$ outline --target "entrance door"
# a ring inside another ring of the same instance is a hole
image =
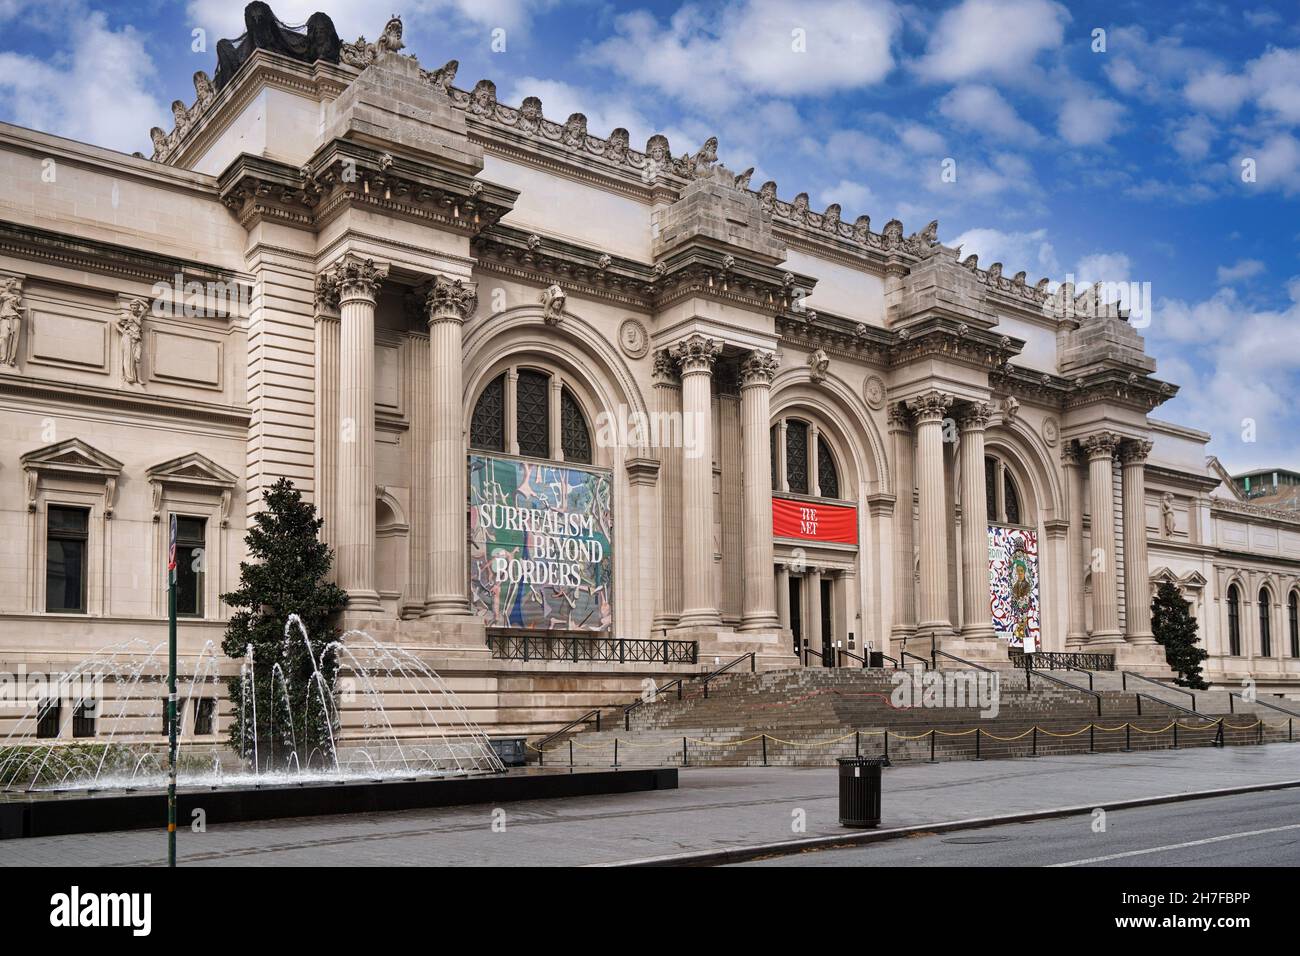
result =
[[[793,645],[795,654],[802,658],[802,626],[803,620],[802,597],[802,578],[795,575],[789,575],[789,616],[793,639]]]
[[[822,656],[824,666],[831,667],[835,666],[836,651],[833,646],[832,595],[832,581],[824,578],[820,581],[821,623],[821,634]]]

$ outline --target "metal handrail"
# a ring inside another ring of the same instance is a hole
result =
[[[1134,692],[1138,702],[1138,716],[1142,716],[1140,700],[1144,698],[1155,702],[1163,706],[1169,707],[1204,720],[1211,721],[1216,721],[1218,718],[1213,717],[1171,702],[1156,698],[1151,695],[1138,692]]]
[[[1191,699],[1191,708],[1195,713],[1196,703],[1196,699],[1195,695],[1192,691],[1179,687],[1164,683],[1134,672],[1128,671],[1121,671],[1122,679],[1122,688],[1127,691],[1127,678],[1132,677],[1160,686],[1163,689],[1168,689],[1188,695]]]
[[[1079,686],[1041,671],[1026,666],[1024,670],[1026,677],[1026,690],[1030,689],[1032,685],[1031,676],[1042,678],[1072,690],[1092,696],[1096,701],[1097,715],[1102,717],[1102,698],[1101,694],[1090,689],[1085,689]]]
[[[867,668],[869,662],[867,658],[856,654],[846,649],[836,648],[837,655],[841,656],[847,656],[853,659],[861,662],[861,668]],[[837,666],[843,666],[840,661],[838,656],[836,662]]]
[[[704,697],[708,698],[708,686],[710,681],[719,676],[744,660],[749,659],[751,667],[751,673],[756,672],[756,652],[750,652],[735,659],[719,668],[703,678],[702,682]]]
[[[946,652],[937,649],[937,636],[931,635],[931,669],[937,669],[937,657],[942,656],[960,663],[970,668],[986,672],[992,672],[992,669],[975,663]]]
[[[899,669],[900,667],[899,661],[895,658],[885,653],[881,652],[882,659],[888,661],[893,665],[895,669]]]
[[[825,662],[825,658],[822,652],[816,650],[809,646],[807,646],[802,649],[802,663],[804,667],[809,666],[808,661],[808,655],[813,654],[817,656],[824,666]]]
[[[566,733],[574,727],[588,721],[594,716],[596,720],[596,730],[600,731],[600,722],[601,708],[595,708],[539,741],[535,746],[536,751],[545,751],[545,745]]]
[[[922,664],[923,668],[932,669],[932,660],[919,656],[905,650],[900,651],[900,652],[900,667],[905,667],[909,657]]]
[[[649,699],[642,697],[623,708],[625,731],[630,730],[630,712],[645,704],[658,699],[659,695],[675,685],[677,689],[677,699],[681,700],[683,696],[684,681],[688,679],[687,677],[679,677],[661,686],[656,687],[653,696]]]
[[[1275,704],[1257,699],[1253,700],[1248,700],[1242,695],[1238,693],[1229,691],[1229,696],[1230,714],[1235,714],[1234,706],[1231,700],[1235,697],[1242,700],[1243,703],[1252,704],[1258,704],[1286,714],[1292,717],[1300,717],[1300,713],[1294,712]]]

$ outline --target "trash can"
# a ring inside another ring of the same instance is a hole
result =
[[[864,828],[874,828],[879,826],[881,818],[881,773],[888,760],[883,757],[854,757],[850,758],[838,758],[839,774],[839,806],[840,824],[845,827]]]
[[[884,668],[884,656],[883,652],[877,651],[869,651],[869,667],[874,668]]]
[[[527,757],[523,738],[490,738],[489,743],[496,755],[505,767],[522,767],[526,765]]]

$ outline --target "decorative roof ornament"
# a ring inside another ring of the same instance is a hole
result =
[[[221,39],[217,45],[218,64],[214,80],[216,91],[221,91],[256,50],[268,50],[307,64],[320,60],[334,64],[339,63],[341,43],[331,18],[322,12],[316,12],[306,21],[305,32],[301,33],[278,20],[267,3],[255,0],[244,8],[246,32],[236,39]]]
[[[565,145],[574,148],[580,148],[585,146],[587,138],[587,117],[581,113],[572,113],[564,125],[561,140]]]
[[[449,95],[459,67],[458,60],[452,59],[439,69],[431,71],[421,71],[421,76],[438,92],[444,95]],[[538,108],[540,113],[540,101],[538,101]]]
[[[402,37],[403,26],[399,15],[395,15],[389,19],[379,37],[374,43],[367,42],[363,34],[355,42],[342,44],[340,48],[340,60],[348,65],[361,69],[365,69],[372,65],[383,54],[400,50],[405,47]]]
[[[745,191],[749,191],[750,181],[754,171],[754,167],[750,167],[742,173],[736,176],[733,181],[735,188]]]
[[[685,174],[693,178],[702,178],[709,175],[717,161],[717,154],[718,140],[716,136],[711,136],[705,142],[701,148],[692,156],[683,157],[681,164]]]

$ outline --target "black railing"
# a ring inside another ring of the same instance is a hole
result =
[[[698,663],[698,641],[684,641],[541,635],[496,634],[487,636],[487,643],[494,659],[588,662],[694,664]]]
[[[1009,648],[1010,661],[1018,668],[1030,667],[1040,670],[1053,670],[1057,669],[1097,671],[1110,671],[1115,669],[1113,655],[1106,654],[1075,652],[1037,652],[1026,655],[1021,648]]]
[[[676,687],[676,694],[678,701],[683,698],[684,681],[689,678],[681,677],[655,688],[653,694],[641,698],[626,706],[623,711],[625,731],[630,729],[630,716],[632,711],[646,704],[654,701],[671,688]]]
[[[1022,667],[1026,677],[1026,690],[1032,689],[1032,677],[1037,677],[1083,694],[1093,697],[1095,701],[1097,715],[1102,717],[1102,698],[1101,694],[1090,689],[1086,689],[1045,672],[1028,667]]]
[[[836,666],[840,667],[844,667],[843,659],[847,657],[852,660],[858,662],[856,666],[863,668],[868,668],[868,659],[845,649],[836,648]]]
[[[1261,700],[1257,697],[1253,700],[1249,700],[1241,694],[1229,691],[1229,706],[1231,714],[1235,714],[1235,709],[1233,703],[1233,698],[1240,699],[1243,703],[1250,704],[1257,704],[1288,715],[1290,717],[1300,717],[1300,712],[1292,711],[1272,703]]]
[[[826,662],[823,653],[807,646],[802,649],[802,663],[804,667],[809,667],[809,655],[815,655],[819,662],[819,666],[825,666]]]
[[[756,672],[756,652],[750,652],[735,659],[724,665],[702,678],[703,695],[706,699],[708,696],[708,687],[710,682],[715,678],[723,674],[742,662],[748,660],[750,664],[750,672]]]
[[[573,728],[590,721],[594,718],[597,732],[601,730],[601,708],[596,708],[571,721],[556,731],[544,738],[535,745],[535,749],[541,754],[545,752],[546,746],[552,741],[565,734]]]
[[[1134,672],[1122,671],[1122,688],[1127,691],[1127,684],[1130,678],[1147,682],[1168,690],[1187,695],[1191,701],[1191,707],[1194,712],[1196,708],[1196,696],[1192,691],[1156,680]]]

